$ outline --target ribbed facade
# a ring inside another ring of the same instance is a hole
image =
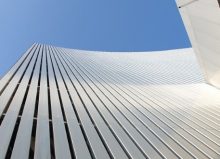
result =
[[[210,158],[220,159],[220,90],[205,84],[193,53],[192,49],[184,49],[151,53],[114,53],[85,51],[60,48],[46,45],[34,44],[20,59],[0,81],[0,159],[6,158],[23,159],[29,158],[42,159],[52,158],[63,159],[75,158],[80,159],[106,159],[110,158],[121,159],[131,158],[137,159],[152,158],[150,159],[165,158],[169,159],[182,158],[186,159],[197,158],[201,159]]]

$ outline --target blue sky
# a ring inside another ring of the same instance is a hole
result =
[[[182,48],[190,47],[190,43],[187,36],[184,28],[174,0],[61,0],[21,0],[17,1],[11,0],[0,0],[0,77],[8,71],[8,70],[27,49],[35,42],[49,44],[62,47],[90,50],[117,51],[147,51]]]

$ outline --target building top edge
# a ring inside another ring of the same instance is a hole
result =
[[[94,50],[79,49],[69,48],[62,47],[51,45],[37,43],[34,43],[34,45],[42,45],[47,46],[54,47],[58,49],[62,49],[66,50],[77,51],[91,53],[105,53],[109,54],[107,53],[120,54],[141,54],[158,53],[175,53],[188,52],[192,52],[193,50],[191,47],[189,48],[172,49],[168,50],[150,51],[110,51]]]

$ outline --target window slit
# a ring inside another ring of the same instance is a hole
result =
[[[14,72],[13,74],[5,85],[2,89],[1,91],[0,89],[0,97],[1,95],[4,91],[5,89],[13,78],[19,69],[23,64],[32,51],[34,50],[34,53],[36,51],[37,47],[34,46],[32,49],[31,47],[31,50],[29,52],[26,56],[18,67]],[[35,51],[34,48],[35,47]],[[33,55],[32,56],[33,58]]]
[[[80,99],[82,102],[85,108],[87,113],[89,116],[89,117],[91,120],[97,133],[100,138],[100,139],[103,144],[103,145],[105,148],[111,159],[112,157],[113,159],[113,156],[104,139],[100,132],[91,116],[91,115],[88,110],[86,106],[78,92],[78,90],[76,90]],[[105,123],[105,121],[102,117],[102,116],[97,108],[95,104],[92,100],[90,96],[89,96],[87,92],[80,82],[79,80],[73,72],[72,73],[75,77],[78,82],[88,97],[93,104],[95,108],[101,116],[101,117],[104,121]],[[78,73],[79,73],[75,68],[74,68],[77,72]],[[83,79],[81,75],[80,75],[83,80],[84,80],[84,77]],[[86,83],[87,85],[87,82]]]
[[[13,131],[12,136],[10,140],[10,141],[6,155],[6,158],[10,158],[11,156],[14,145],[16,138],[18,130],[20,124],[21,118],[17,117],[16,123]],[[23,98],[21,106],[19,112],[18,117],[20,114],[20,116],[22,115],[25,104],[29,90],[29,87],[31,86],[27,86],[24,97]],[[31,83],[34,72],[38,58],[39,54],[39,53],[38,51],[37,56],[35,60],[34,65],[32,69],[32,70],[28,84],[30,84]]]
[[[2,122],[9,107],[12,101],[12,99],[13,99],[18,88],[19,84],[18,83],[10,98],[8,101],[8,102],[5,107],[3,111],[3,113],[0,118],[0,126]]]
[[[31,142],[29,152],[29,159],[33,159],[34,157],[35,144],[36,138],[36,132],[37,120],[35,119],[33,119],[33,124],[31,136]]]
[[[75,155],[72,143],[70,134],[69,129],[68,127],[65,113],[62,100],[60,92],[58,83],[56,75],[54,68],[54,64],[55,65],[57,66],[60,73],[60,75],[62,78],[63,79],[62,75],[60,71],[60,69],[57,62],[55,57],[54,55],[50,55],[52,66],[53,71],[55,79],[57,91],[58,91],[58,95],[60,103],[62,115],[63,116],[63,120],[67,136],[67,139],[69,146],[70,153],[72,158],[76,158]],[[53,56],[55,60],[56,61],[53,61],[51,56]]]
[[[5,107],[3,111],[3,114],[6,114],[7,111],[15,95],[22,80],[26,71],[29,66],[29,65],[32,60],[35,53],[33,53],[33,54],[25,69],[20,78],[18,83],[17,84],[17,85],[14,90]],[[1,115],[0,120],[0,126],[3,121],[4,117],[5,116]],[[36,52],[36,49],[35,50]],[[37,57],[36,58],[37,60]]]
[[[95,107],[98,112],[106,124],[109,129],[112,133],[115,138],[118,142],[121,147],[124,151],[129,159],[131,158],[130,154],[128,153],[126,149],[120,141],[115,133],[111,128],[107,121],[105,119],[100,111],[96,106],[94,102],[93,102],[91,98],[87,92],[88,91],[85,91],[89,98],[91,100]],[[106,108],[106,106],[100,98],[91,87],[85,80],[82,76],[78,71],[76,68],[76,67],[73,66],[72,63],[71,64],[75,70],[79,73],[81,77],[91,89],[97,97],[103,104],[105,106]],[[79,69],[80,70],[85,74],[85,76],[91,80],[89,76],[83,71],[82,70],[82,69],[78,67],[80,66],[77,66]],[[92,83],[99,89],[93,81]],[[108,111],[109,111],[109,110],[107,107]],[[144,155],[146,156],[145,153]]]
[[[53,128],[52,121],[49,121],[49,125],[50,139],[50,147],[51,155],[51,159],[55,159],[55,154],[54,141]]]
[[[66,92],[68,93],[72,106],[74,111],[80,127],[82,133],[86,143],[88,150],[90,154],[93,159],[95,158],[95,156],[92,149],[87,136],[83,127],[81,123],[81,121],[79,117],[78,113],[76,109],[73,101],[69,91]],[[58,58],[60,61],[67,75],[70,80],[70,81],[72,84],[75,90],[77,89],[75,87],[66,69],[61,61],[59,55]],[[65,82],[64,80],[64,82],[65,86],[67,90],[68,90],[67,86]],[[78,95],[78,93],[76,90],[77,93]]]
[[[8,159],[6,158],[10,158],[12,153],[14,144],[16,139],[17,132],[19,127],[20,121],[22,119],[18,118],[17,118],[14,130],[10,141],[9,144],[5,158]]]
[[[48,93],[48,109],[49,121],[49,125],[50,141],[50,146],[51,158],[54,159],[55,159],[55,154],[54,141],[53,128],[52,119],[52,115],[51,102],[50,93],[50,89],[47,89]],[[48,53],[44,53],[46,54],[46,66],[47,82],[47,87],[49,88],[50,86],[49,77],[48,62],[49,58],[48,60],[49,56],[48,58]]]
[[[40,84],[41,75],[42,65],[43,55],[43,51],[42,49],[42,54],[40,63],[40,67],[38,79],[37,93],[36,98],[35,106],[34,110],[33,123],[31,137],[30,145],[29,154],[29,158],[33,158],[35,147],[36,134],[37,118],[38,110],[39,100]]]

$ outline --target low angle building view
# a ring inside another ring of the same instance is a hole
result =
[[[218,0],[177,0],[176,7],[179,11],[190,40],[192,47],[157,51],[93,51],[62,47],[40,43],[34,43],[0,79],[0,159],[26,159],[30,158],[39,159],[142,159],[180,159],[220,159],[220,153],[220,44],[220,9]]]

